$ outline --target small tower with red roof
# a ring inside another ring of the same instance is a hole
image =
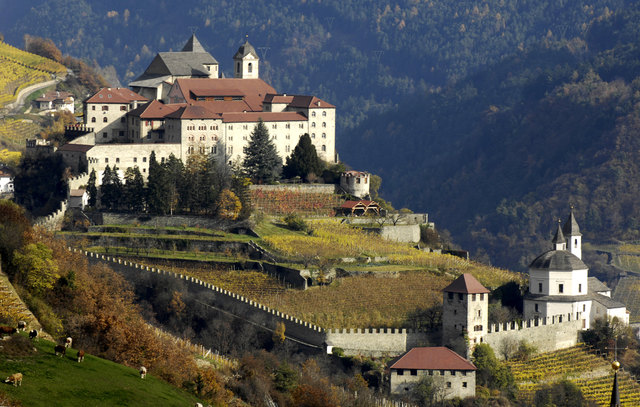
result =
[[[443,341],[444,345],[452,348],[457,352],[468,357],[475,344],[483,342],[488,330],[488,300],[489,290],[470,274],[463,274],[443,290],[443,313],[442,317],[443,331]]]

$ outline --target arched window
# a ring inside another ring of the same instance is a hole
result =
[[[312,126],[310,127],[315,128],[316,127],[316,123],[314,122],[312,122]]]
[[[323,128],[327,127],[326,126],[326,122],[323,122],[322,125]]]
[[[316,113],[314,110],[311,114],[312,117],[316,117]]]
[[[95,123],[96,122],[96,118],[94,117],[92,117],[91,120],[92,123]]]
[[[107,123],[108,121],[107,117],[104,117],[103,120],[104,123]]]
[[[326,117],[326,111],[323,111],[322,114],[323,117]]]
[[[326,145],[322,145],[321,151],[322,150],[324,152],[326,152]]]
[[[252,63],[249,63],[248,66],[248,73],[252,73]]]

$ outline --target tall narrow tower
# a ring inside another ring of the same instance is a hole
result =
[[[567,249],[573,254],[577,257],[581,259],[581,235],[579,226],[576,220],[573,211],[572,207],[569,216],[562,229],[563,233],[567,240]]]
[[[443,290],[443,344],[450,347],[459,354],[469,356],[476,344],[483,342],[488,330],[488,300],[489,290],[470,274],[463,274]]]
[[[244,44],[240,46],[233,58],[234,62],[234,78],[256,79],[259,78],[259,58],[253,46],[249,42],[247,38]]]

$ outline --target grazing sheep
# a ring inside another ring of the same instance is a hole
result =
[[[35,339],[38,335],[38,331],[35,329],[34,329],[29,332],[29,338],[31,339]]]
[[[65,346],[67,348],[71,348],[72,344],[72,340],[73,341],[71,337],[67,337],[65,341],[64,347]]]
[[[27,323],[24,321],[18,321],[17,327],[18,331],[26,331],[27,327]]]
[[[79,350],[77,354],[77,360],[78,362],[82,362],[84,360],[85,352],[84,350]]]
[[[22,381],[23,377],[22,373],[15,373],[5,379],[5,383],[13,383],[14,386],[21,386]]]
[[[5,335],[11,335],[17,332],[17,329],[9,326],[3,325],[1,326],[0,327],[0,336]]]
[[[56,345],[54,349],[55,355],[58,356],[58,355],[62,357],[63,356],[65,356],[66,352],[66,347],[62,345]]]
[[[141,366],[139,370],[141,379],[144,379],[147,373],[147,371],[146,367],[142,366]]]

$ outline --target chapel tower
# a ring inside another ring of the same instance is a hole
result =
[[[476,344],[483,342],[488,330],[488,300],[489,290],[470,274],[463,274],[443,290],[443,343],[462,355],[469,356]]]
[[[581,235],[580,231],[579,226],[576,220],[573,211],[572,207],[569,216],[563,227],[563,233],[567,240],[567,249],[573,254],[577,257],[581,259],[582,255],[581,246]]]
[[[234,78],[253,79],[259,79],[259,58],[253,46],[249,42],[247,38],[244,44],[240,46],[233,58],[234,64]]]

